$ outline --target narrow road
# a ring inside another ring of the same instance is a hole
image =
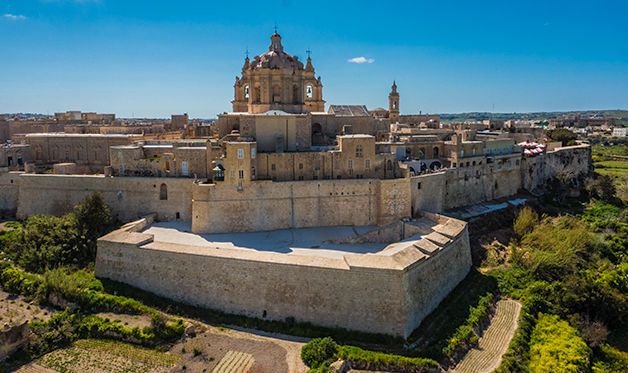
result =
[[[493,317],[490,325],[480,340],[477,347],[469,351],[463,360],[451,371],[457,373],[486,373],[491,372],[497,368],[501,362],[503,356],[506,352],[511,341],[518,326],[518,320],[521,308],[521,304],[513,300],[501,300],[497,302],[495,315]]]

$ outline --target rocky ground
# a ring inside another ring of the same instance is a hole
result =
[[[50,317],[52,310],[38,306],[27,301],[22,296],[15,296],[0,290],[0,327],[4,328],[15,325],[21,324],[26,321],[39,320],[46,320]]]

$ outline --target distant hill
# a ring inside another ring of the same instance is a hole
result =
[[[441,114],[441,120],[446,122],[469,121],[489,119],[514,120],[547,120],[565,115],[574,114],[579,114],[585,117],[594,116],[618,118],[621,123],[628,124],[628,110],[618,110],[594,110],[578,111],[556,112],[544,112],[522,113],[501,113],[479,112],[457,113],[449,113]]]

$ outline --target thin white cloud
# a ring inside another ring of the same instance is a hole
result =
[[[375,60],[371,58],[367,58],[363,56],[358,56],[360,57],[355,57],[348,60],[349,63],[362,64],[366,63],[371,64],[375,62]]]
[[[3,13],[3,18],[6,19],[13,21],[17,21],[26,20],[27,18],[26,16],[22,15],[18,15],[9,13],[5,13],[4,15]]]

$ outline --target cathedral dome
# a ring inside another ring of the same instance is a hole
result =
[[[281,43],[281,36],[275,32],[271,37],[271,44],[269,47],[269,51],[261,55],[255,57],[251,64],[252,69],[265,68],[277,69],[282,68],[292,68],[296,70],[303,70],[304,66],[302,62],[298,60],[298,57],[289,54],[283,51],[283,47]]]

